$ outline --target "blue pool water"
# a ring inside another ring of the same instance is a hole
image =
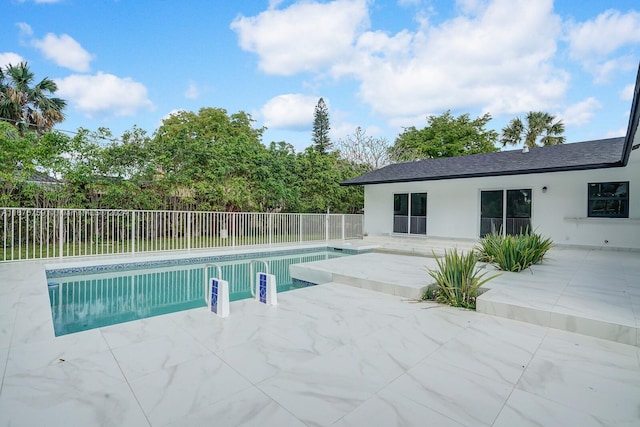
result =
[[[310,285],[305,283],[294,283],[289,274],[289,265],[299,263],[329,259],[346,255],[345,253],[328,249],[316,250],[312,252],[282,253],[272,256],[242,255],[240,260],[228,256],[179,260],[156,261],[144,263],[48,270],[47,277],[53,322],[56,336],[67,334],[173,312],[205,306],[204,298],[205,268],[206,263],[214,263],[221,267],[223,279],[229,281],[230,301],[250,298],[250,262],[253,258],[268,262],[270,273],[277,277],[278,293]],[[215,268],[208,268],[207,277],[215,275]],[[263,271],[262,263],[257,263],[256,270]]]

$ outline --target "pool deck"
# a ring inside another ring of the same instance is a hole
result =
[[[375,246],[413,256],[374,253],[323,262],[302,274],[332,275],[329,283],[279,294],[277,307],[264,306],[250,300],[232,302],[230,318],[220,319],[201,308],[141,320],[54,338],[44,268],[52,260],[0,264],[0,426],[172,426],[211,425],[314,426],[429,425],[452,426],[640,425],[640,350],[637,332],[640,322],[640,254],[635,252],[553,248],[544,263],[522,273],[506,273],[486,285],[492,289],[480,298],[478,313],[399,296],[401,287],[421,289],[425,284],[425,269],[434,259],[420,256],[454,246],[468,250],[473,243],[390,238],[348,242],[348,246]],[[616,334],[610,334],[602,324],[610,324]]]

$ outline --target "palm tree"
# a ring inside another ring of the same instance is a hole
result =
[[[517,145],[524,139],[524,145],[530,148],[537,147],[539,142],[542,146],[556,145],[564,143],[566,139],[563,135],[565,129],[561,119],[554,122],[555,116],[545,112],[536,112],[530,111],[525,118],[526,124],[518,117],[512,119],[506,127],[502,131],[501,141],[503,146],[510,145]]]
[[[64,120],[63,110],[66,106],[66,101],[52,96],[57,90],[57,86],[54,81],[46,77],[38,83],[32,86],[34,79],[34,73],[30,71],[27,62],[22,62],[17,65],[9,64],[4,71],[0,67],[0,117],[14,123],[21,133],[30,128],[42,133],[51,130],[54,125]]]

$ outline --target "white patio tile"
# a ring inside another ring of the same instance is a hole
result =
[[[168,316],[155,316],[153,317],[113,325],[100,328],[99,330],[111,349],[115,349],[149,340],[153,338],[165,336],[173,336],[181,334],[185,332],[172,322]]]
[[[17,312],[19,304],[20,292],[18,291],[2,292],[2,287],[0,287],[0,325],[6,325],[10,324],[13,325],[16,319]]]
[[[255,387],[253,387],[234,394],[210,405],[199,411],[193,412],[166,426],[169,427],[197,427],[210,425],[215,426],[232,426],[236,427],[251,426],[274,427],[305,427],[303,423]]]
[[[203,355],[210,353],[209,350],[191,336],[184,334],[180,334],[175,336],[164,335],[134,344],[117,348],[112,350],[113,354],[124,374],[129,381],[143,376],[152,373],[198,358]]]
[[[578,315],[574,315],[562,313],[551,312],[549,326],[553,328],[617,342],[629,345],[637,345],[637,327],[633,324],[629,325],[612,322],[608,322],[601,320],[596,320]]]
[[[218,402],[228,398],[232,398],[236,393],[251,387],[251,383],[245,379],[213,354],[207,354],[198,358],[154,372],[148,375],[129,381],[131,387],[152,425],[157,426],[179,421],[185,417],[203,410]]]
[[[548,359],[552,358],[557,363],[588,372],[605,369],[611,367],[616,371],[620,369],[640,372],[640,363],[636,358],[638,347],[623,344],[611,341],[565,331],[550,329],[548,333],[536,355]]]
[[[244,343],[216,352],[218,356],[239,373],[253,383],[256,384],[298,363],[304,363],[316,357],[320,354],[313,350],[314,344],[311,337],[307,337],[303,341],[286,339],[277,334],[265,331],[258,336]],[[307,342],[311,346],[306,346],[301,342]]]
[[[35,342],[48,340],[55,336],[52,319],[51,309],[46,292],[46,287],[43,282],[43,294],[38,296],[21,297],[18,304],[12,340],[12,345],[25,344]]]
[[[6,373],[5,369],[8,357],[9,352],[9,348],[0,348],[0,394],[1,392],[3,379]]]
[[[519,390],[514,390],[500,414],[494,423],[492,427],[511,427],[515,426],[522,427],[559,426],[602,427],[609,424],[591,415],[562,405],[534,394]]]
[[[125,380],[110,352],[106,351],[39,369],[5,377],[0,401],[0,425],[32,426],[37,425],[60,426],[80,425],[87,426],[99,425],[112,426],[146,426],[148,422]]]
[[[517,337],[507,333],[502,335],[498,329],[485,328],[477,327],[472,327],[460,334],[429,356],[429,361],[441,365],[446,365],[454,369],[460,369],[484,376],[488,378],[505,382],[515,385],[530,362],[536,349],[542,341],[542,337],[534,337],[523,334]]]
[[[14,325],[14,321],[8,322],[0,323],[0,349],[8,349],[10,345],[13,332]]]
[[[373,396],[361,405],[334,424],[334,427],[390,426],[403,427],[410,427],[428,425],[442,427],[462,427],[463,425],[434,410],[401,396],[383,390],[377,395]]]
[[[560,361],[536,355],[516,388],[545,398],[574,409],[614,423],[628,423],[638,421],[638,392],[640,381],[640,370],[634,370],[603,365],[591,364],[591,369],[587,370],[580,367],[575,367],[570,363]]]
[[[374,360],[351,346],[344,346],[326,355],[318,357],[304,364],[299,364],[264,381],[258,385],[260,389],[306,424],[323,426],[330,425],[354,409],[391,381],[398,373],[399,367],[395,361],[383,358]]]
[[[99,353],[107,351],[108,347],[102,336],[98,330],[89,331],[52,338],[48,340],[27,344],[15,345],[11,347],[7,364],[7,374],[10,375],[26,372],[50,366],[56,366],[63,362],[69,362],[80,358],[84,358],[94,353]]]
[[[447,416],[464,425],[490,425],[495,420],[514,386],[506,382],[493,380],[484,376],[450,366],[441,364],[431,358],[427,359],[397,379],[385,389],[385,393],[391,393],[411,400]]]

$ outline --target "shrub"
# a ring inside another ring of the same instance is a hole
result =
[[[498,268],[505,271],[518,272],[523,270],[541,261],[548,250],[552,247],[553,243],[550,238],[544,238],[538,234],[534,233],[525,233],[516,235],[489,234],[481,239],[476,249],[480,255],[480,260],[494,264]]]
[[[438,266],[437,270],[427,269],[428,273],[436,282],[437,288],[428,287],[423,299],[435,298],[437,302],[451,305],[456,307],[475,308],[475,303],[480,287],[488,281],[498,276],[497,275],[484,279],[486,272],[479,274],[479,270],[476,267],[478,257],[476,253],[472,251],[466,254],[457,252],[457,250],[449,251],[445,250],[444,261],[434,255]]]

